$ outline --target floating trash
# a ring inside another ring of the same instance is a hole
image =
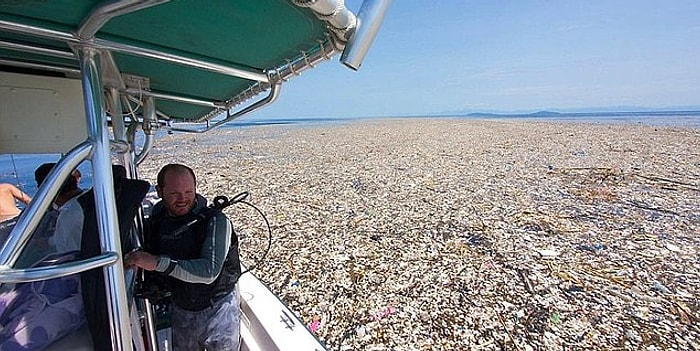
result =
[[[541,250],[537,250],[537,251],[542,258],[556,258],[558,255],[559,257],[559,252],[555,250],[549,249],[539,249]]]
[[[654,281],[652,284],[652,288],[655,290],[665,294],[671,294],[672,292],[665,286],[661,283],[657,281]]]
[[[598,253],[608,248],[607,247],[606,245],[601,243],[597,243],[595,244],[581,244],[577,245],[577,248],[581,250],[588,251],[596,253]]]
[[[175,161],[189,164],[198,175],[198,191],[208,198],[248,191],[254,204],[267,214],[273,233],[272,247],[264,262],[252,272],[266,283],[331,350],[700,350],[700,215],[700,162],[698,129],[595,124],[414,118],[406,120],[371,121],[302,127],[268,126],[238,129],[234,140],[222,130],[197,136],[198,147],[179,134],[168,137],[185,139],[187,147],[160,150],[157,144],[138,173],[153,182],[160,165]],[[260,215],[232,206],[225,210],[236,228],[246,229],[239,243],[243,263],[253,262],[268,245]],[[230,144],[251,141],[231,152]],[[217,158],[191,157],[207,153]],[[224,175],[208,177],[205,172]]]

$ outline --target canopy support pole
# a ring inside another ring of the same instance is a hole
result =
[[[110,154],[109,131],[107,126],[105,104],[99,64],[100,51],[96,49],[84,46],[75,46],[74,49],[79,59],[86,115],[88,139],[93,144],[93,152],[91,156],[91,161],[93,173],[93,186],[98,229],[102,253],[113,252],[117,253],[118,259],[116,263],[103,268],[111,336],[111,340],[115,350],[132,351],[131,336],[131,329],[128,323],[119,321],[129,321],[128,300],[126,294],[126,287],[118,225]]]

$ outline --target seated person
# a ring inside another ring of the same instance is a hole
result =
[[[44,281],[17,284],[12,290],[0,294],[0,335],[0,350],[40,350],[80,328],[86,322],[92,337],[92,345],[95,350],[112,350],[103,269],[99,267],[82,273]],[[93,191],[88,191],[67,201],[60,207],[54,236],[64,233],[70,236],[62,248],[69,248],[72,241],[77,249],[47,256],[34,266],[54,264],[92,257],[101,253]],[[138,208],[150,185],[144,181],[125,179],[125,169],[120,166],[114,166],[113,171],[119,228],[123,239],[130,231]],[[78,232],[72,233],[60,226],[69,225]],[[78,223],[68,223],[68,218],[74,218]],[[78,207],[71,207],[74,202]]]
[[[74,207],[70,209],[63,207],[69,200],[81,194],[83,191],[79,186],[79,182],[81,175],[78,170],[74,170],[69,178],[64,182],[51,207],[43,216],[27,246],[20,257],[16,265],[17,269],[29,266],[48,254],[59,252],[67,252],[77,250],[77,248],[56,247],[54,234],[58,218],[60,213],[68,211],[75,211]],[[35,179],[38,188],[40,187],[56,163],[44,163],[35,170]]]
[[[57,340],[78,330],[86,322],[83,300],[80,287],[80,275],[75,274],[59,278],[10,285],[0,295],[0,350],[42,350]],[[42,218],[27,245],[15,264],[15,268],[37,267],[58,264],[78,259],[81,253],[76,250],[53,255],[49,240],[54,233],[57,218],[65,203],[82,192],[78,185],[80,174],[76,169],[63,184],[52,205]],[[39,188],[56,164],[46,163],[35,169],[35,179]]]

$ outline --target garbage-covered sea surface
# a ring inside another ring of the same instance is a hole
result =
[[[153,179],[159,165],[175,161],[192,165],[199,176],[199,191],[209,198],[249,190],[250,200],[265,213],[273,229],[272,246],[254,272],[294,311],[330,350],[699,350],[700,230],[700,130],[691,128],[543,122],[411,119],[299,127],[282,126],[229,129],[203,135],[173,135],[178,146],[155,150],[151,156],[158,161],[142,173]],[[241,255],[248,264],[259,259],[268,246],[264,223],[258,213],[240,206],[227,209],[241,239]]]

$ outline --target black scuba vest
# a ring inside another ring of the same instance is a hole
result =
[[[157,255],[162,254],[168,255],[172,260],[185,260],[199,258],[208,233],[207,227],[210,221],[217,215],[224,215],[219,211],[204,208],[201,214],[192,213],[176,218],[167,217],[164,210],[151,217],[148,234],[145,244],[147,251]],[[220,298],[232,292],[241,273],[241,267],[238,252],[238,238],[232,230],[231,244],[221,272],[215,281],[209,284],[186,282],[169,276],[167,277],[169,289],[172,293],[171,299],[174,304],[183,309],[193,311],[199,311],[209,307]],[[197,221],[188,227],[185,226],[192,221]]]

